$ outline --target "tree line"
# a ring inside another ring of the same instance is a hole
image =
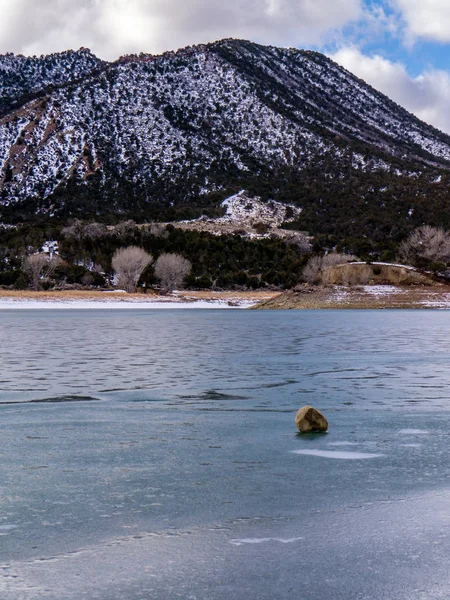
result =
[[[190,268],[184,263],[183,283],[186,287],[196,289],[254,289],[264,287],[290,288],[300,281],[302,269],[307,258],[304,248],[277,238],[250,239],[238,234],[220,236],[198,231],[186,231],[158,223],[152,223],[140,226],[132,221],[121,222],[114,226],[107,226],[101,223],[76,220],[65,226],[47,223],[39,227],[26,225],[0,232],[0,285],[15,285],[22,287],[36,284],[31,271],[24,269],[27,256],[39,254],[45,240],[53,239],[59,242],[57,265],[52,269],[51,280],[58,285],[87,285],[98,287],[112,284],[117,274],[112,261],[118,250],[131,247],[140,248],[152,257],[140,272],[137,286],[147,289],[156,286],[168,289],[174,285],[170,278],[166,282],[161,272],[161,264],[165,265],[164,271],[170,272],[174,259],[166,255],[177,255],[190,263]],[[39,277],[40,285],[46,285],[45,264]]]
[[[199,231],[185,231],[169,225],[154,223],[139,226],[129,220],[110,227],[98,222],[75,220],[63,227],[51,223],[40,228],[25,226],[0,231],[0,285],[34,289],[65,285],[102,287],[114,285],[128,291],[157,287],[164,293],[183,286],[193,289],[254,289],[266,287],[288,289],[301,282],[320,283],[327,268],[337,265],[362,259],[370,263],[373,258],[340,251],[339,246],[324,248],[315,243],[312,249],[279,238],[249,239],[237,234],[218,236]],[[400,243],[387,262],[397,261],[447,277],[447,266],[450,262],[450,231],[427,225],[416,228]],[[39,251],[47,238],[58,239],[58,254]]]

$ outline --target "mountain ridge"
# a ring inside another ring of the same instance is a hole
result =
[[[38,215],[64,218],[83,215],[138,215],[150,218],[163,212],[203,210],[242,188],[264,198],[290,202],[304,208],[299,229],[328,232],[333,214],[343,210],[333,206],[333,197],[347,198],[345,210],[355,210],[356,224],[347,219],[342,235],[349,235],[367,221],[367,214],[389,205],[382,229],[385,236],[400,218],[404,230],[415,224],[424,212],[422,204],[428,201],[433,221],[439,213],[450,223],[448,207],[448,172],[450,168],[450,136],[426,124],[324,55],[313,51],[262,46],[245,40],[227,39],[156,55],[128,55],[110,63],[98,59],[87,49],[28,59],[11,55],[0,56],[0,178],[0,220],[28,218]]]
[[[126,64],[155,61],[161,59],[178,56],[188,56],[200,51],[222,49],[228,44],[250,46],[260,49],[280,51],[317,58],[323,62],[324,59],[355,80],[359,82],[373,93],[399,110],[405,113],[418,124],[425,125],[439,136],[444,138],[450,144],[450,135],[423,121],[381,92],[334,61],[329,57],[316,51],[293,48],[279,48],[275,46],[264,46],[244,39],[227,38],[206,44],[189,45],[174,51],[166,51],[159,54],[145,53],[122,55],[113,61],[106,61],[99,58],[88,48],[82,47],[77,50],[70,49],[65,51],[38,56],[28,56],[12,53],[0,54],[0,103],[8,91],[4,75],[9,70],[7,62],[19,62],[27,66],[34,63],[43,69],[49,61],[56,61],[58,67],[65,66],[62,73],[56,71],[57,77],[56,79],[47,80],[41,88],[35,87],[27,90],[28,93],[43,94],[50,86],[69,85],[96,74],[101,69],[107,69]],[[76,58],[86,58],[91,63],[87,68],[82,66],[72,79],[62,82],[58,79],[65,78],[76,65]],[[64,65],[64,61],[68,59],[69,64]]]

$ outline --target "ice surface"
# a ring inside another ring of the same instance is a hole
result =
[[[318,311],[39,311],[3,312],[0,321],[0,402],[16,401],[20,404],[0,404],[0,461],[1,525],[16,529],[0,529],[0,598],[7,600],[253,600],[291,600],[298,590],[307,590],[307,600],[387,599],[420,600],[450,599],[447,559],[450,552],[448,526],[450,446],[447,441],[450,422],[449,386],[450,322],[444,313],[421,311]],[[297,409],[308,402],[323,410],[331,426],[327,435],[297,435],[294,419]],[[348,456],[384,455],[377,460],[349,460]]]

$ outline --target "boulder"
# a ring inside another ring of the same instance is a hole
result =
[[[298,430],[302,433],[317,432],[326,432],[328,428],[328,422],[321,412],[310,406],[305,406],[300,408],[296,415],[295,419]]]

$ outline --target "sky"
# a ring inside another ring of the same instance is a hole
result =
[[[242,38],[265,44],[316,50],[323,52],[425,121],[450,134],[450,0],[75,0],[0,0],[0,53],[13,52],[28,55],[39,55],[87,46],[98,56],[107,60],[113,60],[124,54],[141,52],[156,53],[229,37]]]

